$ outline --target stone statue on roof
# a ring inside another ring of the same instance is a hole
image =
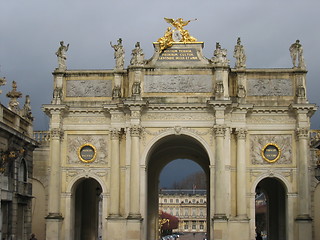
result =
[[[58,59],[58,70],[64,70],[62,71],[66,70],[66,61],[67,57],[66,56],[66,52],[67,52],[69,48],[69,44],[68,43],[65,47],[64,42],[65,41],[60,41],[60,46],[55,54],[57,55]]]
[[[120,37],[117,41],[117,44],[113,45],[112,46],[112,42],[110,42],[111,47],[114,49],[114,58],[116,61],[116,69],[123,69],[124,67],[124,57],[125,53],[124,48],[122,44],[122,40]]]
[[[237,46],[236,44],[234,50],[234,54],[233,56],[236,60],[235,64],[235,68],[245,68],[246,66],[246,58],[245,51],[243,45],[241,45],[241,40],[239,36],[237,40]]]
[[[140,42],[138,42],[135,44],[135,48],[132,51],[132,57],[130,63],[132,65],[140,66],[144,64],[144,54],[142,48],[140,46]]]
[[[305,69],[306,67],[304,60],[303,53],[303,48],[299,40],[295,40],[297,41],[291,45],[289,49],[292,60],[293,66],[293,68],[300,68]]]

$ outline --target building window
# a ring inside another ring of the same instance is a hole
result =
[[[185,199],[185,203],[188,203],[188,199]]]
[[[18,172],[18,180],[23,182],[27,182],[27,167],[26,163],[24,159],[22,159],[20,163],[19,169]]]
[[[199,225],[200,229],[200,230],[204,230],[204,222],[202,221],[200,221],[200,227]]]
[[[167,199],[164,199],[164,203],[167,203]]]
[[[173,203],[173,199],[170,199],[170,203]]]
[[[197,201],[194,199],[192,199],[192,203],[195,203]]]
[[[203,199],[200,199],[200,203],[203,203]]]
[[[185,212],[185,216],[188,216],[188,210],[186,208]]]
[[[188,228],[188,222],[185,222],[184,227],[185,230],[188,230],[189,226]]]
[[[176,199],[176,203],[179,203],[179,199]]]
[[[196,228],[196,221],[192,221],[192,229],[195,230]]]

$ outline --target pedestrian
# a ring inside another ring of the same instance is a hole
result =
[[[37,238],[36,238],[34,233],[32,233],[31,236],[30,240],[37,240]]]
[[[260,232],[257,232],[256,235],[256,240],[263,240],[263,239]]]

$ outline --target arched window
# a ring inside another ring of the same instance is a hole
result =
[[[20,165],[18,171],[18,180],[22,182],[27,182],[27,165],[24,159],[22,159],[20,163]]]

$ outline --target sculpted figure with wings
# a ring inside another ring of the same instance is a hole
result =
[[[175,29],[168,28],[164,36],[163,37],[158,39],[159,44],[160,42],[160,47],[161,51],[169,47],[171,47],[173,42],[185,42],[183,43],[191,42],[195,42],[198,40],[189,34],[188,30],[183,29],[183,27],[188,25],[191,21],[197,20],[197,19],[185,21],[181,18],[175,19],[177,20],[170,18],[164,18],[166,22],[172,25]]]

